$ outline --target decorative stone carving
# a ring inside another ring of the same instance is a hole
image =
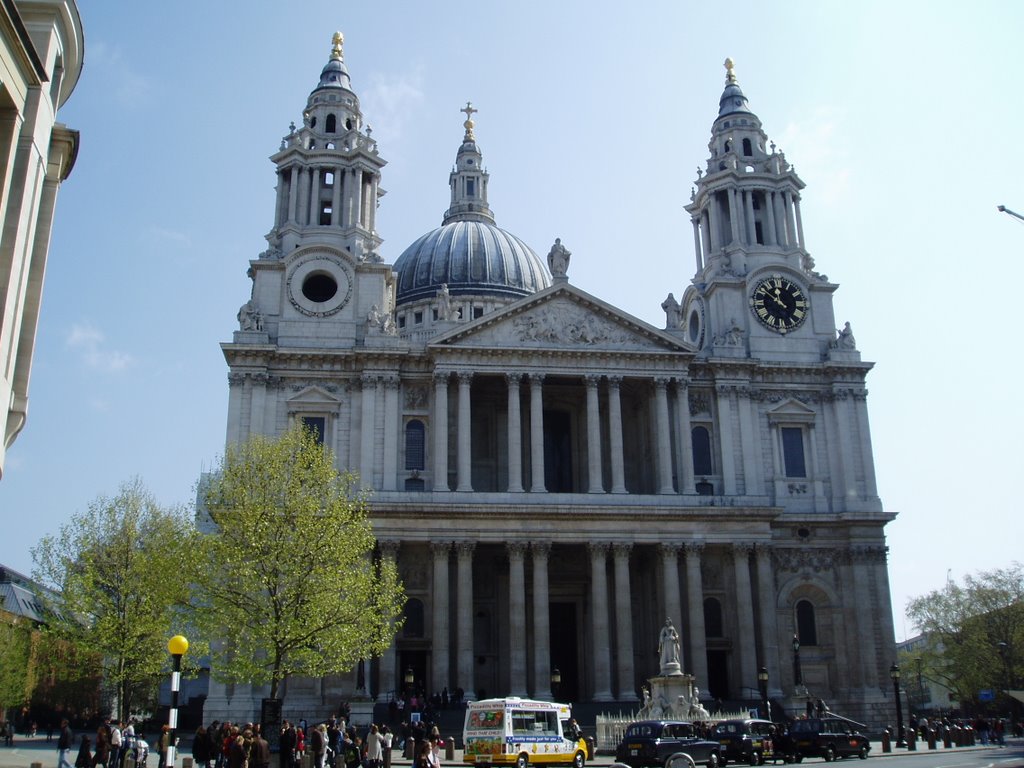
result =
[[[735,347],[739,347],[743,345],[743,338],[746,332],[737,323],[735,318],[731,318],[727,329],[722,333],[713,338],[713,344],[716,346]]]
[[[396,540],[378,540],[378,547],[383,558],[394,561],[397,556],[398,551],[400,547],[400,542]]]
[[[542,541],[533,541],[530,546],[532,556],[534,560],[546,560],[550,553],[551,546],[550,542]]]
[[[404,407],[409,410],[422,410],[426,409],[428,400],[428,391],[424,386],[416,384],[406,385],[404,392]]]
[[[843,329],[837,331],[837,338],[830,342],[829,348],[844,351],[852,351],[856,350],[856,341],[853,335],[850,322],[848,320],[844,325]]]
[[[254,300],[251,299],[242,305],[237,314],[237,317],[241,331],[263,331],[263,317]]]
[[[511,325],[512,329],[513,342],[530,342],[550,344],[579,345],[628,345],[636,342],[636,337],[615,324],[579,310],[575,310],[568,304],[555,304],[541,307],[514,318]]]
[[[690,415],[693,416],[704,413],[710,413],[710,408],[708,394],[704,391],[696,391],[690,388],[688,401],[689,403]]]
[[[843,551],[836,548],[780,548],[773,550],[773,558],[777,570],[793,572],[807,571],[809,570],[818,573],[832,570],[837,563],[842,563],[844,556],[849,557],[849,551]]]

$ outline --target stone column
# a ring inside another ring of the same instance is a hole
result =
[[[621,376],[608,376],[609,427],[612,479],[611,493],[627,493],[624,481],[624,468],[622,422],[620,394]]]
[[[394,638],[392,643],[379,659],[379,679],[376,694],[376,701],[386,703],[390,694],[396,690],[396,648]],[[400,542],[392,540],[383,540],[378,542],[383,564],[395,568]]]
[[[522,471],[522,421],[521,417],[520,388],[522,377],[522,373],[510,373],[505,375],[508,388],[508,423],[507,428],[508,450],[508,492],[523,492]]]
[[[786,218],[788,237],[788,245],[793,246],[798,245],[798,239],[796,235],[796,225],[794,216],[792,196],[791,191],[787,190],[783,194],[784,209]]]
[[[710,235],[710,240],[711,252],[717,252],[722,246],[722,238],[720,228],[719,212],[717,209],[717,202],[716,193],[708,192],[708,204],[706,210],[708,222],[708,228]]]
[[[742,694],[742,688],[746,687],[758,691],[757,670],[757,661],[754,630],[755,624],[749,566],[749,556],[753,546],[747,543],[741,543],[732,545],[731,553],[733,558],[736,587],[736,603],[737,617],[740,678],[735,686],[736,692]]]
[[[266,399],[268,375],[262,372],[250,373],[250,393],[251,397],[250,416],[250,434],[265,434],[264,426],[266,409]],[[326,433],[322,438],[327,439]],[[325,430],[329,424],[325,423]]]
[[[858,445],[860,462],[864,472],[864,496],[870,499],[877,498],[877,484],[873,456],[873,452],[867,408],[866,404],[867,390],[860,390],[853,393],[853,405],[859,437]]]
[[[800,198],[798,194],[794,198],[794,207],[796,222],[798,244],[801,249],[806,249],[805,244],[800,205]]]
[[[706,687],[708,678],[707,666],[706,633],[704,618],[701,560],[704,544],[699,542],[691,542],[686,545],[686,571],[688,618],[687,632],[690,642],[689,672],[699,681],[703,681]]]
[[[670,426],[667,392],[669,377],[656,377],[654,381],[655,393],[655,413],[657,441],[657,462],[659,489],[659,494],[670,494],[674,493],[672,478],[672,460]]]
[[[769,245],[779,245],[779,236],[776,229],[775,222],[774,193],[765,190],[764,195],[764,202],[763,219],[766,225],[767,232],[766,238]]]
[[[353,168],[352,173],[351,196],[350,200],[351,208],[351,212],[350,221],[352,225],[359,226],[363,225],[362,214],[363,175],[361,169]]]
[[[378,376],[365,372],[361,377],[362,390],[360,438],[360,484],[363,489],[373,489],[374,480],[375,420]]]
[[[331,224],[339,227],[342,223],[342,194],[344,174],[344,169],[340,167],[333,168],[333,172],[334,181],[332,191],[332,205]]]
[[[472,566],[474,543],[467,541],[456,542],[458,562],[457,572],[458,586],[457,615],[457,644],[456,655],[458,666],[458,678],[455,683],[457,688],[462,686],[466,700],[476,699],[474,677],[475,655],[473,641],[474,637],[473,586]]]
[[[894,646],[895,638],[891,600],[891,592],[888,575],[887,560],[888,547],[882,546],[871,547],[871,563],[875,578],[874,581],[877,611],[881,627],[881,636],[875,647],[873,654],[876,660],[876,668],[880,661],[883,669],[879,674],[878,681],[880,685],[885,683],[884,671],[886,664],[886,652]]]
[[[531,543],[533,590],[533,625],[534,665],[533,698],[549,702],[552,698],[550,678],[550,627],[549,604],[548,561],[551,546],[549,542],[535,541]]]
[[[736,495],[736,472],[734,459],[732,394],[733,386],[729,385],[718,385],[716,389],[718,402],[718,420],[723,486],[724,495],[729,496]]]
[[[431,615],[432,619],[432,660],[433,672],[432,689],[436,691],[446,686],[453,690],[449,672],[449,656],[450,652],[449,625],[450,606],[449,587],[449,556],[450,546],[449,542],[431,542],[431,548],[433,559],[433,603]]]
[[[730,243],[739,243],[740,238],[739,233],[739,226],[740,210],[736,198],[737,191],[733,188],[728,190],[728,201],[730,221]]]
[[[700,225],[701,227],[703,248],[702,250],[703,260],[706,264],[707,258],[711,251],[710,217],[706,209],[701,215]]]
[[[435,372],[434,377],[435,390],[434,403],[434,420],[433,431],[434,437],[433,476],[433,490],[438,491],[448,491],[448,386],[449,372]]]
[[[779,657],[777,615],[776,604],[776,590],[770,548],[765,544],[758,544],[755,550],[760,613],[760,622],[762,642],[762,664],[769,673],[769,696],[775,698],[782,696],[780,663]]]
[[[739,415],[740,437],[744,478],[745,495],[764,495],[765,491],[760,464],[762,457],[761,453],[760,432],[754,417],[756,413],[756,403],[750,399],[750,391],[745,386],[739,393],[737,405]]]
[[[322,169],[318,168],[312,168],[310,176],[309,221],[310,225],[319,225],[320,199],[320,185],[322,174]]]
[[[303,167],[299,169],[298,180],[298,195],[296,203],[296,224],[303,225],[307,223],[306,218],[308,211],[309,183],[309,169]]]
[[[510,683],[509,696],[527,697],[526,674],[527,667],[526,656],[526,635],[524,621],[526,616],[525,575],[524,558],[527,544],[521,541],[511,541],[506,544],[509,561],[509,609],[510,627],[514,628],[509,637],[510,647]]]
[[[791,244],[791,238],[786,225],[787,224],[784,210],[784,206],[781,192],[775,192],[773,195],[773,209],[779,245],[783,246],[787,246]]]
[[[661,542],[658,546],[662,568],[662,580],[664,599],[663,613],[665,617],[671,620],[674,627],[681,628],[685,626],[681,618],[681,606],[678,567],[678,557],[681,547],[680,543],[670,542]],[[663,622],[656,622],[657,627]]]
[[[297,210],[299,183],[299,173],[297,167],[293,166],[288,169],[289,176],[288,207],[287,220],[293,223],[297,223]]]
[[[543,374],[531,373],[529,377],[530,384],[531,450],[531,492],[543,494],[546,490],[544,472],[543,393]]]
[[[685,380],[676,379],[676,410],[679,435],[677,441],[679,449],[679,471],[680,485],[679,492],[685,494],[695,494],[695,481],[693,468],[691,416],[689,407],[688,384]]]
[[[594,656],[593,670],[594,676],[594,701],[613,701],[610,685],[610,652],[608,632],[608,597],[606,567],[606,561],[609,545],[604,542],[590,542],[588,546],[591,562],[591,595],[592,637]]]
[[[473,373],[459,372],[458,377],[458,426],[457,449],[457,491],[462,492],[472,491],[472,480],[471,476],[472,460],[471,437],[471,385]]]
[[[228,445],[236,445],[242,442],[243,438],[241,427],[242,402],[245,394],[246,375],[242,373],[229,372],[228,376],[229,388],[229,405],[226,440]]]
[[[753,191],[748,190],[743,193],[743,198],[746,212],[748,244],[753,245],[757,245],[756,228],[756,223],[753,205]]]
[[[617,678],[618,701],[636,701],[637,697],[635,687],[634,666],[632,605],[630,583],[629,559],[632,547],[632,543],[615,543],[613,547],[615,582],[616,635],[618,655]]]
[[[857,621],[856,625],[857,641],[861,648],[861,666],[863,685],[869,689],[879,688],[878,666],[873,651],[877,648],[875,624],[876,611],[881,609],[872,598],[871,550],[867,547],[856,547],[852,549]]]
[[[587,375],[585,379],[587,404],[587,445],[588,467],[588,493],[604,493],[602,477],[601,456],[599,398],[598,391],[599,375]]]
[[[399,390],[400,382],[398,376],[392,373],[384,378],[384,439],[383,474],[382,491],[392,491],[397,490],[399,426],[400,415],[399,410]]]
[[[696,263],[696,273],[699,274],[703,269],[702,247],[700,229],[700,222],[698,218],[692,218],[691,222],[693,227],[695,251]]]

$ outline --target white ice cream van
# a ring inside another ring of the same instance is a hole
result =
[[[560,764],[583,768],[587,754],[586,744],[571,718],[571,707],[565,704],[509,697],[471,702],[467,707],[463,736],[464,750],[464,762],[480,766],[503,765],[524,768],[531,764],[555,765]]]

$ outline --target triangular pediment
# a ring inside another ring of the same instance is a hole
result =
[[[774,423],[787,421],[792,422],[810,422],[814,420],[815,414],[814,410],[798,400],[794,398],[788,398],[769,410],[767,414],[770,422]]]
[[[477,349],[526,349],[547,350],[647,352],[652,353],[691,353],[695,351],[689,344],[569,285],[556,285],[492,314],[452,330],[432,341],[430,347]]]
[[[339,398],[320,387],[315,385],[306,387],[296,394],[288,399],[288,403],[293,406],[302,405],[306,404],[311,405],[334,404],[340,402]]]

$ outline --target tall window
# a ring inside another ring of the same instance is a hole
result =
[[[404,613],[403,636],[407,638],[422,638],[424,635],[424,607],[421,600],[414,598],[410,598],[407,602],[404,609]]]
[[[466,197],[476,197],[476,181],[474,177],[468,177],[465,182],[466,188]]]
[[[325,429],[326,421],[325,417],[319,416],[303,416],[301,420],[305,428],[309,430],[314,434],[317,444],[322,445],[324,441]]]
[[[405,445],[405,470],[423,470],[425,466],[425,424],[419,420],[411,420],[406,424]]]
[[[785,477],[802,478],[807,477],[804,450],[803,429],[799,427],[781,427],[781,434]]]
[[[744,138],[742,141],[743,156],[752,156],[752,146],[750,138]]]
[[[713,474],[711,443],[709,430],[703,426],[695,426],[691,433],[694,474],[699,476]]]
[[[814,646],[818,645],[816,631],[815,610],[813,604],[807,600],[799,600],[796,605],[797,636],[801,645]]]
[[[336,133],[336,116],[332,113],[327,115],[325,127],[325,133]]]

